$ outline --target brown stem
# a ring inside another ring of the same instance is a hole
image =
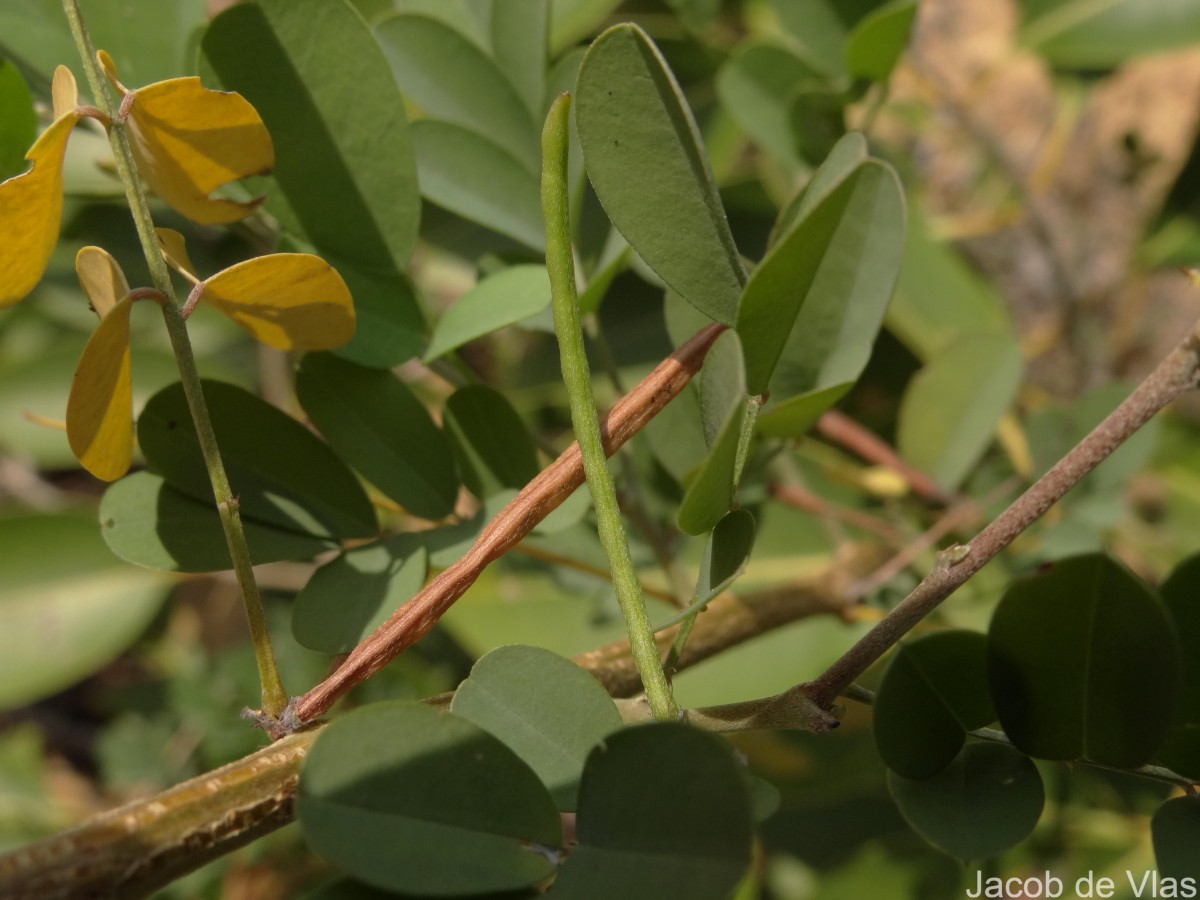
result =
[[[0,856],[0,897],[16,900],[65,900],[82,896],[135,898],[149,895],[172,880],[291,821],[300,763],[323,725],[314,725],[284,738],[262,750],[161,793],[96,816],[70,830]],[[845,604],[844,587],[879,563],[882,551],[862,545],[833,563],[828,570],[807,580],[741,597],[725,595],[714,600],[699,618],[678,669],[682,669],[787,622],[806,616],[839,612]],[[576,657],[616,697],[630,697],[641,688],[626,639]],[[718,717],[733,726],[719,709],[699,712],[701,727],[716,727]],[[754,723],[764,721],[783,704],[763,704]],[[426,700],[434,706],[447,706],[448,694]],[[813,711],[813,727],[830,723]]]
[[[940,553],[934,569],[904,600],[814,682],[806,686],[809,695],[820,707],[829,709],[836,697],[913,627],[1005,547],[1148,420],[1184,392],[1196,386],[1200,369],[1200,322],[1186,339],[1174,349],[1115,410],[968,544],[954,547]]]
[[[951,502],[955,499],[953,495],[941,487],[931,478],[902,459],[890,445],[838,410],[828,410],[819,417],[815,426],[818,433],[827,439],[842,446],[867,461],[890,469],[904,478],[913,492],[922,497],[941,503]]]
[[[771,496],[792,507],[823,517],[831,518],[876,534],[892,542],[897,542],[902,536],[901,530],[882,519],[861,510],[840,506],[802,487],[774,482],[769,485],[769,492]]]
[[[323,714],[341,695],[366,679],[426,634],[447,610],[471,586],[486,567],[525,537],[542,519],[561,504],[585,479],[578,445],[573,443],[490,521],[468,552],[446,569],[356,647],[338,669],[304,695],[295,698],[272,732],[282,734]],[[605,452],[611,455],[682,390],[700,368],[706,354],[724,327],[710,324],[675,351],[612,408],[601,425]]]
[[[179,877],[288,823],[293,817],[292,803],[298,782],[299,764],[320,729],[300,731],[258,752],[148,798],[93,817],[73,829],[0,856],[0,895],[11,900],[68,900],[83,897],[143,898]]]

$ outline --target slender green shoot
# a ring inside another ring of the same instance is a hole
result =
[[[109,135],[118,174],[125,187],[127,198],[154,287],[168,299],[160,305],[213,490],[235,573],[242,595],[257,663],[262,693],[262,710],[268,717],[277,718],[286,707],[287,699],[276,665],[259,590],[254,575],[236,498],[231,489],[216,440],[185,322],[176,297],[168,268],[161,254],[146,196],[139,179],[124,124],[117,120],[108,85],[99,68],[94,48],[82,19],[77,0],[62,1],[92,94],[99,109],[112,120]]]
[[[610,565],[615,592],[629,633],[633,659],[641,677],[652,714],[658,720],[676,720],[680,715],[663,671],[638,577],[633,565],[616,498],[614,480],[607,461],[591,386],[582,333],[571,246],[567,182],[570,96],[563,93],[551,106],[542,137],[543,163],[541,195],[547,235],[546,260],[550,278],[555,328],[559,344],[562,371],[569,399],[572,421],[581,452],[583,465],[596,510],[600,539]]]

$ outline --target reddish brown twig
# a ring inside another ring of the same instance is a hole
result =
[[[819,417],[815,426],[818,433],[829,440],[840,445],[866,461],[886,467],[903,477],[913,492],[922,497],[944,504],[953,502],[955,496],[941,487],[931,478],[902,459],[890,445],[838,410],[828,410]]]
[[[488,565],[508,551],[584,482],[579,446],[573,443],[490,521],[469,551],[446,569],[356,647],[337,670],[305,694],[293,700],[279,721],[266,723],[274,735],[285,734],[323,714],[346,691],[366,679],[426,634],[447,610],[469,588]],[[601,425],[606,454],[612,454],[680,392],[700,368],[706,353],[725,327],[711,324],[676,350],[612,408]]]
[[[837,505],[804,488],[773,482],[768,486],[771,496],[792,507],[822,517],[831,518],[876,534],[891,542],[897,542],[902,539],[902,532],[896,527],[882,519],[860,510]]]

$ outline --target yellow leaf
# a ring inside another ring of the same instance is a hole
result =
[[[117,261],[106,251],[96,246],[85,246],[77,253],[75,264],[77,276],[92,308],[103,318],[130,289],[126,279]]]
[[[263,343],[282,349],[310,350],[329,349],[346,343],[354,334],[355,315],[350,292],[336,270],[319,257],[307,254],[284,253],[255,258],[226,269],[205,281],[200,299],[214,306]]]
[[[130,365],[130,310],[133,301],[126,297],[118,301],[100,323],[86,344],[78,365],[68,400],[66,417],[68,441],[73,452],[85,468],[98,478],[109,482],[125,474],[131,464],[133,440],[132,427],[132,395]]]
[[[65,66],[59,65],[53,74],[52,87],[52,101],[53,115],[56,120],[74,111],[79,104],[77,85],[73,73]]]
[[[185,77],[159,82],[134,90],[126,125],[139,173],[162,199],[186,217],[203,224],[223,224],[243,219],[257,207],[262,198],[244,202],[208,197],[216,188],[235,180],[269,171],[274,163],[273,145],[264,124],[252,105],[239,94],[205,89],[197,77]],[[111,59],[105,54],[100,57],[110,81],[119,86]]]
[[[181,233],[173,229],[156,227],[155,231],[159,241],[161,251],[167,263],[181,273],[193,283],[197,283],[200,279],[187,253],[185,238]]]
[[[40,281],[58,237],[63,202],[62,163],[68,137],[78,118],[78,114],[70,113],[56,120],[39,138],[24,158],[34,163],[30,170],[0,183],[0,308],[13,305],[27,295]]]

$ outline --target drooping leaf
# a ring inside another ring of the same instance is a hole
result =
[[[454,124],[487,137],[535,174],[539,168],[538,128],[532,112],[517,89],[494,60],[472,41],[439,20],[423,15],[401,13],[385,19],[376,25],[375,33],[401,91],[430,118]]]
[[[410,389],[391,372],[368,369],[327,354],[307,354],[302,361],[296,379],[296,395],[313,422],[344,459],[387,496],[404,506],[414,514],[429,519],[441,519],[453,510],[459,482],[449,441]]]
[[[104,249],[94,246],[84,246],[76,255],[75,268],[83,290],[93,310],[103,319],[119,300],[129,293],[129,286],[125,276],[116,260]]]
[[[335,453],[300,423],[249,392],[229,384],[205,380],[203,388],[229,480],[244,519],[322,539],[373,537],[377,531],[375,512],[358,481]],[[149,463],[174,488],[208,505],[213,502],[212,490],[182,386],[177,383],[153,396],[138,418],[138,442]]]
[[[402,533],[365,546],[348,550],[316,570],[296,597],[292,614],[292,630],[297,642],[310,649],[331,654],[348,652],[421,588],[426,576],[428,564],[427,552],[417,535]]]
[[[739,305],[737,328],[747,355],[747,390],[760,395],[770,386],[772,396],[783,398],[825,390],[857,378],[866,364],[899,272],[904,226],[904,205],[899,183],[890,167],[868,160],[852,171],[783,234],[751,276]]]
[[[125,566],[105,548],[94,520],[65,515],[12,516],[0,521],[0,568],[5,573],[0,589],[0,710],[18,708],[63,689],[103,666],[140,636],[163,601],[168,586],[160,576]],[[46,564],[47,547],[54,548],[54,564]]]
[[[947,489],[956,489],[993,441],[997,424],[1013,402],[1022,377],[1023,365],[1019,348],[1012,337],[999,333],[981,333],[964,336],[939,352],[912,380],[902,399],[897,436],[897,446],[902,456]]]
[[[351,711],[326,727],[313,745],[302,768],[296,808],[306,839],[316,852],[356,878],[381,888],[412,894],[456,895],[518,889],[546,878],[554,869],[540,848],[556,848],[561,840],[558,814],[548,793],[528,766],[496,738],[462,718],[415,703],[386,702]]]
[[[133,408],[130,353],[130,315],[132,301],[126,296],[104,315],[85,347],[74,376],[66,412],[67,434],[72,451],[83,466],[100,480],[112,481],[124,475],[131,464],[133,441]]]
[[[907,43],[917,7],[915,0],[894,0],[878,8],[858,22],[847,37],[844,52],[847,72],[853,76],[879,82],[886,82]]]
[[[58,119],[42,134],[24,156],[33,165],[29,170],[0,183],[0,308],[11,306],[25,297],[40,281],[58,238],[63,202],[62,166],[67,140],[79,116],[73,113]]]
[[[988,638],[989,681],[1000,722],[1015,746],[1035,757],[1050,759],[1084,759],[1125,768],[1137,767],[1151,760],[1167,734],[1179,685],[1179,649],[1167,612],[1153,591],[1125,567],[1107,555],[1097,554],[1058,561],[1048,571],[1013,582],[994,611]]]
[[[173,229],[157,227],[155,231],[164,260],[173,268],[194,284],[200,280],[197,270],[191,260],[186,247],[186,240],[183,234]]]
[[[435,327],[424,360],[430,361],[474,339],[537,314],[548,307],[551,299],[548,276],[544,265],[523,264],[513,266],[483,280],[456,300],[442,316]]]
[[[1200,659],[1191,651],[1181,655],[1182,673],[1181,689],[1166,742],[1156,757],[1165,765],[1187,777],[1200,777]],[[1200,556],[1194,555],[1179,563],[1160,587],[1160,592],[1173,623],[1182,648],[1196,648],[1200,635]]]
[[[580,789],[577,818],[578,845],[563,866],[552,890],[563,900],[609,900],[614,897],[644,900],[683,895],[694,900],[725,900],[745,873],[751,858],[752,822],[746,786],[727,746],[712,736],[680,724],[662,723],[618,731],[589,754]]]
[[[987,682],[986,637],[980,633],[949,629],[902,643],[893,655],[878,690],[873,708],[875,742],[882,758],[891,770],[909,779],[929,778],[942,770],[961,752],[967,732],[987,725],[996,718]]]
[[[421,191],[425,197],[448,210],[509,237],[537,251],[544,250],[544,229],[539,202],[538,178],[525,165],[486,136],[454,124],[425,119],[414,123],[411,130],[417,153]]]
[[[668,627],[699,610],[728,587],[745,569],[755,540],[756,530],[754,516],[747,510],[736,509],[728,512],[717,524],[709,535],[701,561],[699,575],[691,600],[687,607],[654,627],[656,632]]]
[[[254,107],[238,94],[205,89],[197,76],[160,81],[137,89],[125,125],[139,174],[164,201],[187,217],[202,224],[225,224],[245,218],[260,204],[261,198],[248,202],[209,197],[218,188],[233,181],[269,172],[275,160],[271,137]],[[99,59],[110,82],[123,96],[127,91],[120,85],[114,62],[101,50]]]
[[[458,686],[450,710],[498,737],[534,770],[551,793],[560,810],[574,812],[583,766],[592,748],[623,726],[621,718],[610,697],[592,675],[563,657],[542,648],[521,645],[508,645],[491,651],[476,662],[468,679]]]
[[[322,258],[308,254],[278,253],[253,258],[224,270],[204,281],[201,299],[226,315],[262,343],[284,350],[317,350],[338,347],[350,340],[355,330],[354,306],[350,292],[338,272]]]
[[[25,153],[34,142],[37,134],[37,120],[29,89],[18,68],[10,61],[0,58],[0,179],[5,179],[24,170],[25,166]]]
[[[941,772],[928,779],[910,780],[894,772],[889,773],[888,784],[893,798],[910,826],[929,842],[943,851],[963,861],[985,859],[1018,844],[1028,836],[1036,824],[1044,805],[1044,789],[1038,770],[1030,759],[1012,748],[1001,744],[971,743]]]
[[[1171,888],[1182,897],[1188,881],[1193,885],[1200,882],[1200,859],[1195,850],[1200,840],[1200,804],[1195,796],[1184,796],[1168,800],[1155,813],[1150,824],[1158,875],[1164,881],[1161,891],[1164,897]],[[1176,885],[1170,885],[1164,879],[1176,879]]]
[[[701,534],[715,527],[732,505],[738,474],[738,453],[745,418],[749,413],[746,394],[745,365],[738,335],[731,331],[721,335],[706,358],[700,377],[700,399],[701,415],[708,452],[688,487],[677,513],[678,526],[687,534]]]
[[[650,38],[633,24],[611,27],[590,46],[579,72],[575,109],[577,126],[589,178],[608,216],[639,255],[674,291],[716,321],[732,324],[745,275],[697,128],[676,81]]]
[[[1194,4],[1172,0],[1110,0],[1101,4],[1084,0],[1019,0],[1022,18],[1020,37],[1023,43],[1060,68],[1090,70],[1113,68],[1132,56],[1165,51],[1192,45],[1200,41],[1200,10]]]
[[[539,470],[534,444],[519,416],[501,393],[485,385],[471,385],[458,390],[447,400],[443,415],[443,425],[453,447],[465,485],[478,497],[485,498],[505,489],[520,489],[535,477]]]
[[[111,484],[99,505],[102,534],[111,551],[122,560],[147,568],[185,572],[212,572],[231,569],[228,546],[215,505],[211,502],[201,502],[169,486],[162,477],[149,472],[137,472]],[[243,524],[252,560],[257,564],[286,560],[309,559],[334,547],[331,541],[243,516]]]
[[[272,187],[268,184],[266,208],[280,220],[284,230],[312,248],[338,270],[351,289],[362,328],[338,354],[374,365],[393,366],[419,353],[427,327],[404,273],[416,242],[420,210],[415,159],[404,111],[404,101],[380,48],[362,18],[346,0],[257,0],[232,6],[213,19],[201,42],[203,61],[226,88],[239,91],[259,111],[275,142],[276,160]]]

